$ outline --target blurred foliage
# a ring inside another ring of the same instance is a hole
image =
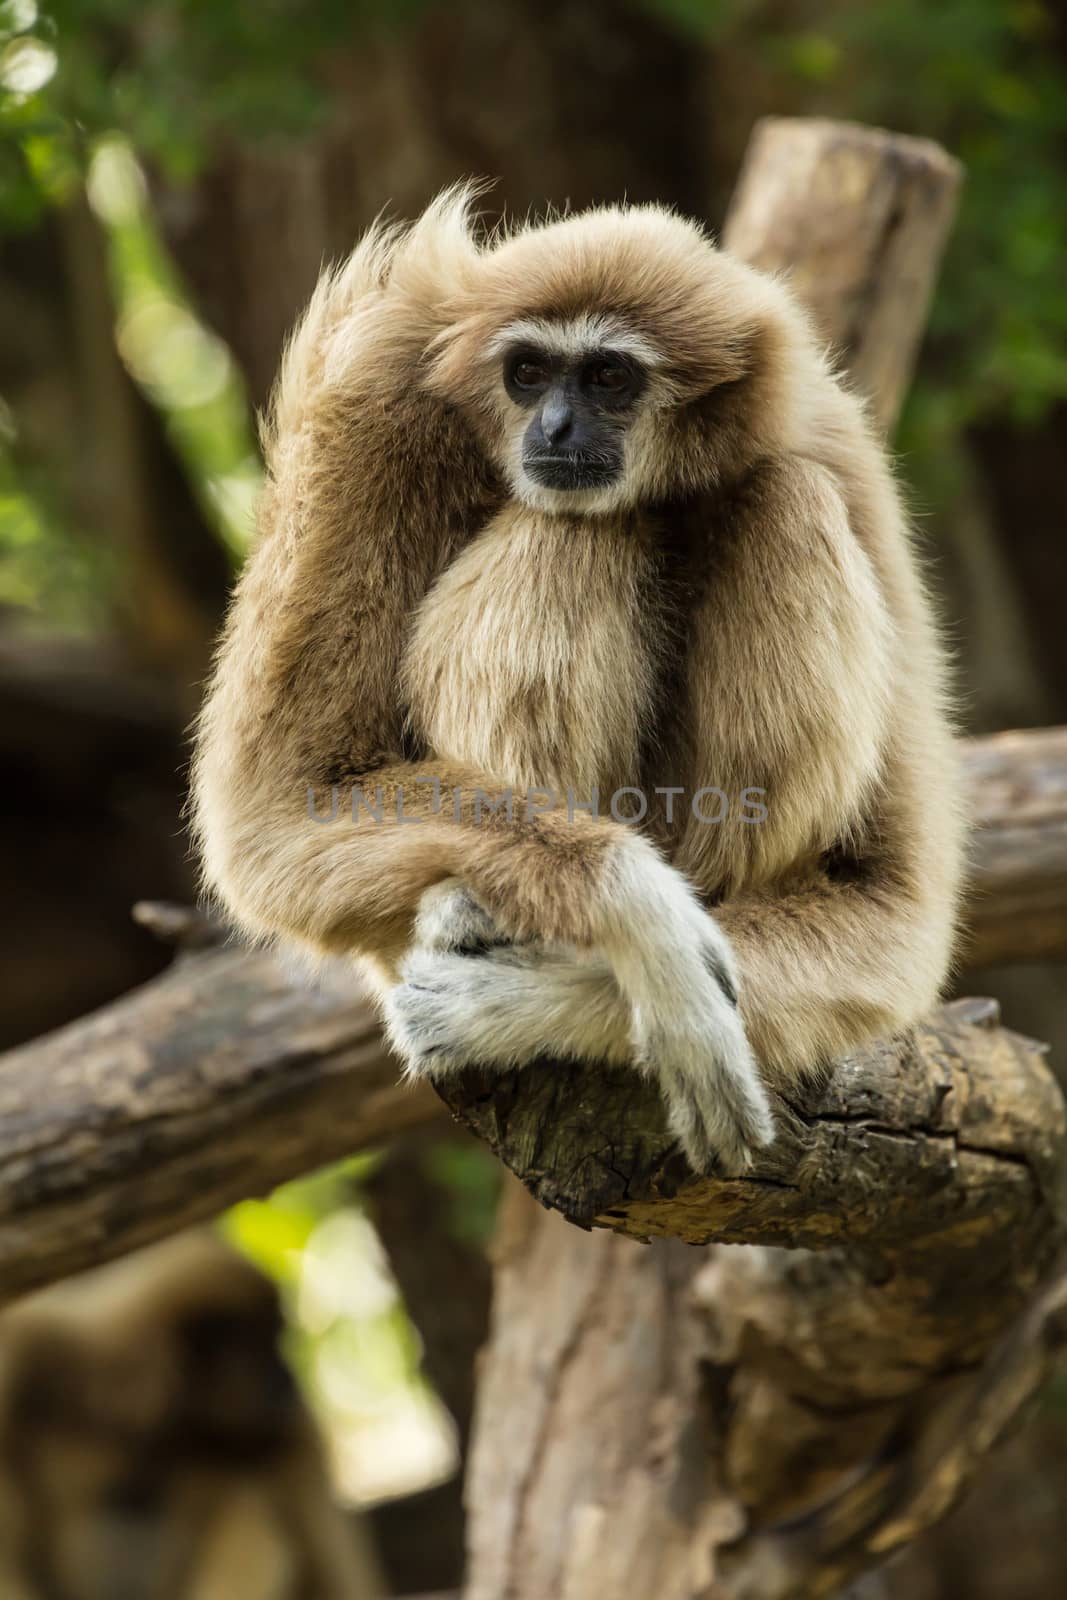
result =
[[[101,136],[87,149],[84,181],[91,207],[106,232],[118,352],[137,384],[161,413],[179,459],[183,461],[206,520],[237,565],[247,548],[262,472],[241,377],[226,345],[197,319],[155,227],[142,171],[126,139],[114,134]],[[9,407],[0,411],[0,605],[17,606],[27,619],[84,631],[107,631],[110,600],[121,582],[114,549],[77,527],[60,489],[60,476],[45,462],[16,461],[17,425]],[[69,170],[56,160],[46,140],[32,145],[33,170],[60,204],[67,198]]]
[[[262,476],[241,377],[225,343],[203,326],[189,303],[152,221],[142,172],[127,141],[115,135],[100,138],[93,150],[86,179],[91,206],[107,228],[118,350],[132,376],[165,417],[169,433],[203,503],[205,513],[236,561],[244,554],[252,526],[252,510]]]
[[[113,590],[117,580],[115,551],[80,535],[80,531],[72,528],[44,469],[17,469],[12,451],[13,429],[9,414],[0,401],[0,607],[15,607],[22,616],[72,632],[98,633],[106,630],[108,619],[107,597]]]
[[[1067,40],[1056,10],[1041,0],[866,0],[862,6],[839,0],[643,0],[646,7],[714,43],[726,43],[778,75],[782,108],[859,120],[938,140],[964,163],[966,174],[961,210],[935,300],[924,379],[915,391],[902,435],[903,448],[926,450],[973,419],[996,412],[1030,423],[1067,392],[1067,63]]]
[[[939,407],[918,419],[925,428],[1005,408],[1027,421],[1067,391],[1067,296],[1062,289],[1062,263],[1067,257],[1067,47],[1047,0],[868,0],[861,6],[834,0],[640,0],[672,26],[751,57],[779,76],[783,105],[870,121],[939,139],[965,162],[968,177],[962,212],[936,305],[933,329],[940,359]],[[246,134],[262,139],[315,130],[331,113],[325,62],[332,47],[362,29],[404,28],[427,0],[49,0],[4,0],[0,7],[0,216],[3,226],[26,224],[84,170],[97,137],[115,130],[129,137],[138,153],[176,177],[193,175],[227,135]]]
[[[427,1175],[439,1188],[446,1208],[446,1228],[452,1236],[469,1247],[483,1249],[488,1245],[494,1224],[501,1183],[501,1167],[484,1148],[467,1143],[458,1144],[446,1139],[429,1146],[424,1159]]]
[[[129,134],[139,151],[173,177],[190,176],[201,167],[222,136],[236,132],[262,138],[311,132],[330,112],[317,72],[330,48],[357,29],[403,27],[426,0],[153,0],[46,0],[4,0],[0,7],[0,84],[8,91],[0,115],[0,192],[5,220],[31,219],[37,206],[84,166],[87,140],[112,129]]]
[[[332,1458],[335,1481],[344,1499],[355,1505],[420,1488],[449,1476],[456,1464],[452,1423],[420,1372],[420,1340],[407,1315],[381,1245],[364,1208],[361,1186],[378,1159],[364,1154],[279,1189],[265,1200],[246,1201],[231,1210],[221,1224],[227,1239],[279,1285],[287,1315],[286,1355],[320,1421]]]

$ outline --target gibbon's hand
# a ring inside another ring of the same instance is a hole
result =
[[[386,1002],[387,1031],[410,1076],[433,1075],[476,1064],[516,1068],[543,1056],[633,1063],[659,1079],[672,1129],[695,1170],[704,1172],[715,1158],[730,1172],[745,1170],[755,1148],[770,1143],[774,1130],[768,1103],[736,1006],[737,976],[728,941],[676,873],[650,851],[641,863],[659,883],[647,883],[652,934],[635,942],[632,920],[613,960],[601,949],[583,953],[564,945],[506,943],[475,899],[453,881],[428,892],[419,910],[415,946]]]
[[[677,971],[680,982],[661,992],[650,984],[647,999],[634,1004],[632,1031],[635,1061],[640,1068],[657,1076],[667,1105],[669,1124],[696,1172],[705,1172],[716,1159],[729,1174],[741,1173],[750,1166],[756,1150],[773,1142],[774,1126],[769,1103],[737,1006],[737,979],[730,942],[703,912],[706,926],[696,932],[694,945],[678,952]]]

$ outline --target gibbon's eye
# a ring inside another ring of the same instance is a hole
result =
[[[601,361],[592,366],[587,373],[587,382],[593,388],[606,395],[619,396],[626,394],[633,387],[633,377],[629,368],[618,361]]]
[[[526,359],[518,362],[511,368],[511,380],[516,387],[525,390],[534,390],[546,386],[549,380],[549,374],[545,366],[533,360]]]

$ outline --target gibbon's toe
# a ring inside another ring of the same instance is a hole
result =
[[[460,880],[451,877],[427,889],[420,899],[415,922],[415,943],[429,950],[476,954],[507,942],[490,915]]]
[[[403,1062],[405,1079],[413,1080],[462,1065],[453,1055],[454,1035],[449,1026],[450,1019],[446,993],[440,988],[410,977],[396,986],[387,995],[384,1006],[385,1029],[389,1043]]]

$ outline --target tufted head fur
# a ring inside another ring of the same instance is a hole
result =
[[[531,495],[517,456],[524,420],[509,398],[501,376],[501,353],[514,339],[532,339],[544,347],[572,350],[604,344],[634,356],[649,380],[626,441],[626,471],[612,491],[551,496],[547,509],[605,510],[697,492],[742,472],[792,430],[793,413],[803,400],[798,385],[782,384],[782,373],[804,366],[788,358],[791,344],[810,361],[811,336],[802,312],[778,284],[717,249],[699,226],[657,206],[608,207],[476,240],[471,227],[468,195],[460,190],[439,208],[455,257],[455,290],[443,303],[444,326],[430,346],[425,385],[462,410],[506,475],[516,496],[545,506],[545,495]]]

